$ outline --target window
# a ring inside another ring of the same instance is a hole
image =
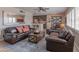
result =
[[[75,27],[76,30],[79,30],[79,8],[74,9],[76,10],[76,16]]]
[[[72,9],[71,14],[72,12],[71,17],[71,27],[74,28],[75,28],[75,9]]]
[[[70,11],[67,15],[67,25],[71,27],[71,13]]]
[[[8,23],[15,23],[16,22],[16,18],[14,17],[9,17],[8,19]]]
[[[7,25],[16,24],[17,23],[16,20],[16,16],[14,14],[13,16],[11,12],[9,15],[9,12],[4,12],[3,15],[3,25]]]
[[[15,25],[19,24],[24,23],[25,15],[18,15],[14,13],[10,12],[4,12],[2,13],[3,17],[2,16],[3,20],[3,25]]]
[[[79,8],[77,7],[78,8],[73,8],[67,15],[67,25],[71,27],[71,28],[75,28],[74,29],[79,31]],[[71,12],[71,16],[70,14]]]
[[[13,21],[12,17],[9,17],[8,19],[8,23],[12,23],[12,19]]]
[[[71,28],[75,28],[75,9],[73,8],[67,15],[67,25],[71,27]]]
[[[9,17],[5,17],[4,20],[4,24],[6,25],[7,24],[11,24],[16,23],[16,18],[15,17],[7,16]]]
[[[14,16],[13,18],[13,23],[17,22],[16,21],[16,18]]]

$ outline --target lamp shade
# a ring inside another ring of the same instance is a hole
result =
[[[64,23],[61,23],[60,26],[61,30],[62,29],[65,27]]]

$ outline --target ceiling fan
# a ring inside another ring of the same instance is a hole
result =
[[[36,11],[40,12],[42,11],[45,12],[50,9],[46,7],[36,7],[38,8],[34,10],[38,10]]]

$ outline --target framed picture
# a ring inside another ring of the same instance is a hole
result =
[[[24,22],[25,16],[23,15],[16,15],[16,21],[19,22]]]

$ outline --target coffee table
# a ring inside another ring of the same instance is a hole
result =
[[[38,43],[44,36],[43,32],[39,32],[41,33],[30,33],[28,39],[28,41],[34,43]]]

